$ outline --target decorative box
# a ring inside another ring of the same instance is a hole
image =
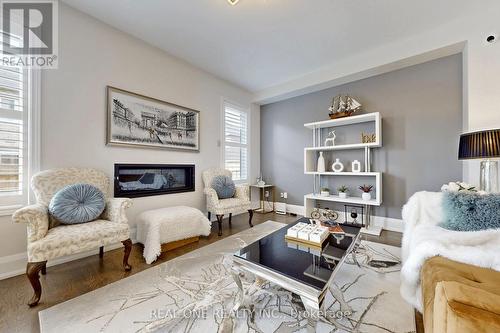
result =
[[[299,231],[297,237],[298,239],[308,241],[309,239],[310,234],[314,231],[316,227],[312,225],[308,225],[300,230]]]
[[[298,238],[298,232],[304,228],[304,227],[309,226],[309,224],[300,222],[295,225],[287,230],[287,236],[295,238]]]

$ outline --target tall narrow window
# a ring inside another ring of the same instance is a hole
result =
[[[224,168],[231,171],[235,182],[244,182],[248,181],[249,158],[249,134],[248,112],[240,107],[224,101],[224,134],[223,132],[224,144],[223,150],[224,158]]]
[[[25,175],[27,174],[26,165],[26,159],[27,153],[26,144],[27,140],[26,83],[26,71],[20,67],[0,66],[0,206],[5,206],[25,203],[27,196]]]

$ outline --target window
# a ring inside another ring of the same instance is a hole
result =
[[[249,129],[248,112],[242,108],[225,101],[223,109],[224,132],[223,133],[223,162],[224,168],[231,171],[235,182],[244,182],[248,181],[248,176],[249,162],[248,158],[249,154]]]
[[[19,67],[14,67],[0,66],[0,205],[2,206],[22,203],[26,197],[25,188],[26,162],[27,150],[26,152],[27,132],[25,128],[27,119],[26,104],[26,71]]]
[[[40,71],[26,68],[0,65],[0,216],[9,215],[21,206],[30,203],[29,182],[32,172],[36,172],[39,168],[40,122]],[[11,34],[11,42],[17,42],[18,46],[23,45],[21,37]],[[0,30],[1,35],[6,33]]]

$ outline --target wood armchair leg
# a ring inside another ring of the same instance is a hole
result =
[[[252,222],[254,211],[251,209],[248,210],[249,216],[249,223],[250,227],[254,227],[253,226]]]
[[[41,274],[44,275],[46,275],[46,269],[47,263],[46,261],[41,270]]]
[[[223,215],[216,215],[218,223],[218,236],[222,236],[222,226],[223,216],[225,215],[221,214]]]
[[[26,272],[26,274],[31,284],[34,291],[34,294],[28,304],[31,308],[32,307],[36,306],[39,302],[41,296],[42,290],[41,285],[39,279],[39,273],[43,268],[46,264],[47,261],[43,261],[41,262],[28,262]]]
[[[99,249],[99,258],[102,259],[104,254],[104,246],[101,246]]]
[[[125,271],[130,271],[132,267],[130,266],[128,262],[129,256],[131,252],[132,246],[132,242],[130,238],[121,242],[123,244],[125,248],[124,249],[123,266]]]
[[[229,225],[231,225],[232,219],[232,213],[229,214],[229,220],[228,218]]]

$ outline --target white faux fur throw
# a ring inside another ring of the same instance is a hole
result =
[[[138,218],[137,231],[137,240],[145,245],[143,255],[148,264],[154,262],[161,253],[161,244],[189,238],[202,235],[207,237],[210,233],[211,227],[211,222],[206,218],[202,212],[195,208],[184,206],[170,207],[147,211],[140,214]]]
[[[500,230],[490,230],[471,232],[450,231],[438,226],[443,220],[442,202],[443,194],[439,192],[416,192],[403,208],[403,220],[405,226],[402,245],[403,266],[401,272],[401,295],[419,311],[423,311],[420,278],[420,271],[426,259],[439,255],[460,262],[493,269],[500,272]]]

